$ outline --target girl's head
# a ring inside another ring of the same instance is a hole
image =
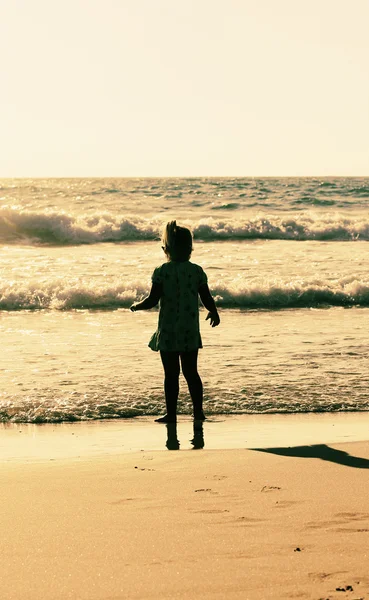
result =
[[[172,221],[167,223],[162,236],[163,249],[169,260],[177,261],[181,262],[189,260],[192,252],[192,234],[188,228],[177,226],[176,221]]]

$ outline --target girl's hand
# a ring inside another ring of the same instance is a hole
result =
[[[206,318],[206,320],[210,319],[210,325],[213,327],[219,326],[220,320],[218,312],[209,312]]]

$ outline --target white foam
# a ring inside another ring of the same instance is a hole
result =
[[[250,308],[269,309],[315,307],[323,304],[337,306],[369,305],[369,281],[365,282],[351,277],[328,281],[317,281],[309,278],[305,280],[268,280],[246,281],[238,277],[229,283],[214,282],[212,293],[219,308]],[[68,283],[64,278],[47,283],[29,282],[10,282],[0,286],[0,310],[8,311],[50,309],[56,310],[129,308],[132,303],[143,298],[149,291],[146,281],[129,281],[123,284],[117,277],[117,283],[105,284],[94,281],[77,281]]]
[[[47,210],[36,212],[23,209],[19,207],[2,207],[0,211],[0,241],[10,243],[46,244],[55,245],[95,244],[105,242],[117,242],[151,240],[160,239],[165,219],[156,218],[145,218],[127,214],[116,214],[108,212],[97,212],[87,215],[75,215],[60,211]],[[350,217],[337,213],[333,214],[323,213],[305,212],[291,216],[267,214],[257,215],[248,219],[244,217],[219,220],[213,218],[183,221],[183,225],[188,225],[193,231],[195,239],[207,241],[247,239],[316,240],[369,240],[369,219],[364,217]]]

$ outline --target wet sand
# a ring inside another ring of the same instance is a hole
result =
[[[368,413],[339,415],[272,416],[216,418],[194,433],[190,419],[179,419],[176,436],[168,434],[180,442],[180,451],[167,451],[167,428],[145,419],[130,422],[37,426],[14,425],[1,428],[0,555],[1,599],[89,600],[198,598],[247,600],[301,598],[314,599],[369,599],[369,417]]]
[[[165,450],[172,442],[174,446],[177,439],[181,450],[193,449],[200,446],[214,450],[282,446],[286,444],[294,446],[334,442],[337,443],[369,440],[369,412],[355,412],[351,413],[326,413],[288,414],[222,415],[210,416],[203,426],[202,439],[198,431],[194,432],[192,419],[188,416],[179,416],[177,426],[168,431],[166,427],[154,422],[155,416],[121,420],[76,422],[72,423],[46,424],[0,423],[0,455],[2,461],[27,461],[72,458],[89,458],[107,455],[120,455],[128,452]]]

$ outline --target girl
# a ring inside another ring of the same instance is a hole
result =
[[[206,320],[210,319],[210,326],[215,327],[221,322],[207,283],[207,276],[201,267],[189,261],[192,251],[192,235],[189,229],[177,226],[176,221],[167,223],[162,240],[163,244],[162,248],[167,257],[167,262],[154,270],[152,277],[152,287],[149,295],[144,301],[131,305],[131,311],[152,309],[160,301],[160,310],[157,330],[150,339],[149,346],[153,351],[160,351],[165,376],[164,385],[166,408],[166,414],[155,421],[162,423],[171,423],[176,421],[176,416],[179,385],[180,362],[183,374],[187,382],[193,405],[194,419],[204,421],[205,417],[202,407],[203,395],[202,382],[197,370],[198,349],[202,347],[199,325],[199,317],[198,294],[208,313]]]

